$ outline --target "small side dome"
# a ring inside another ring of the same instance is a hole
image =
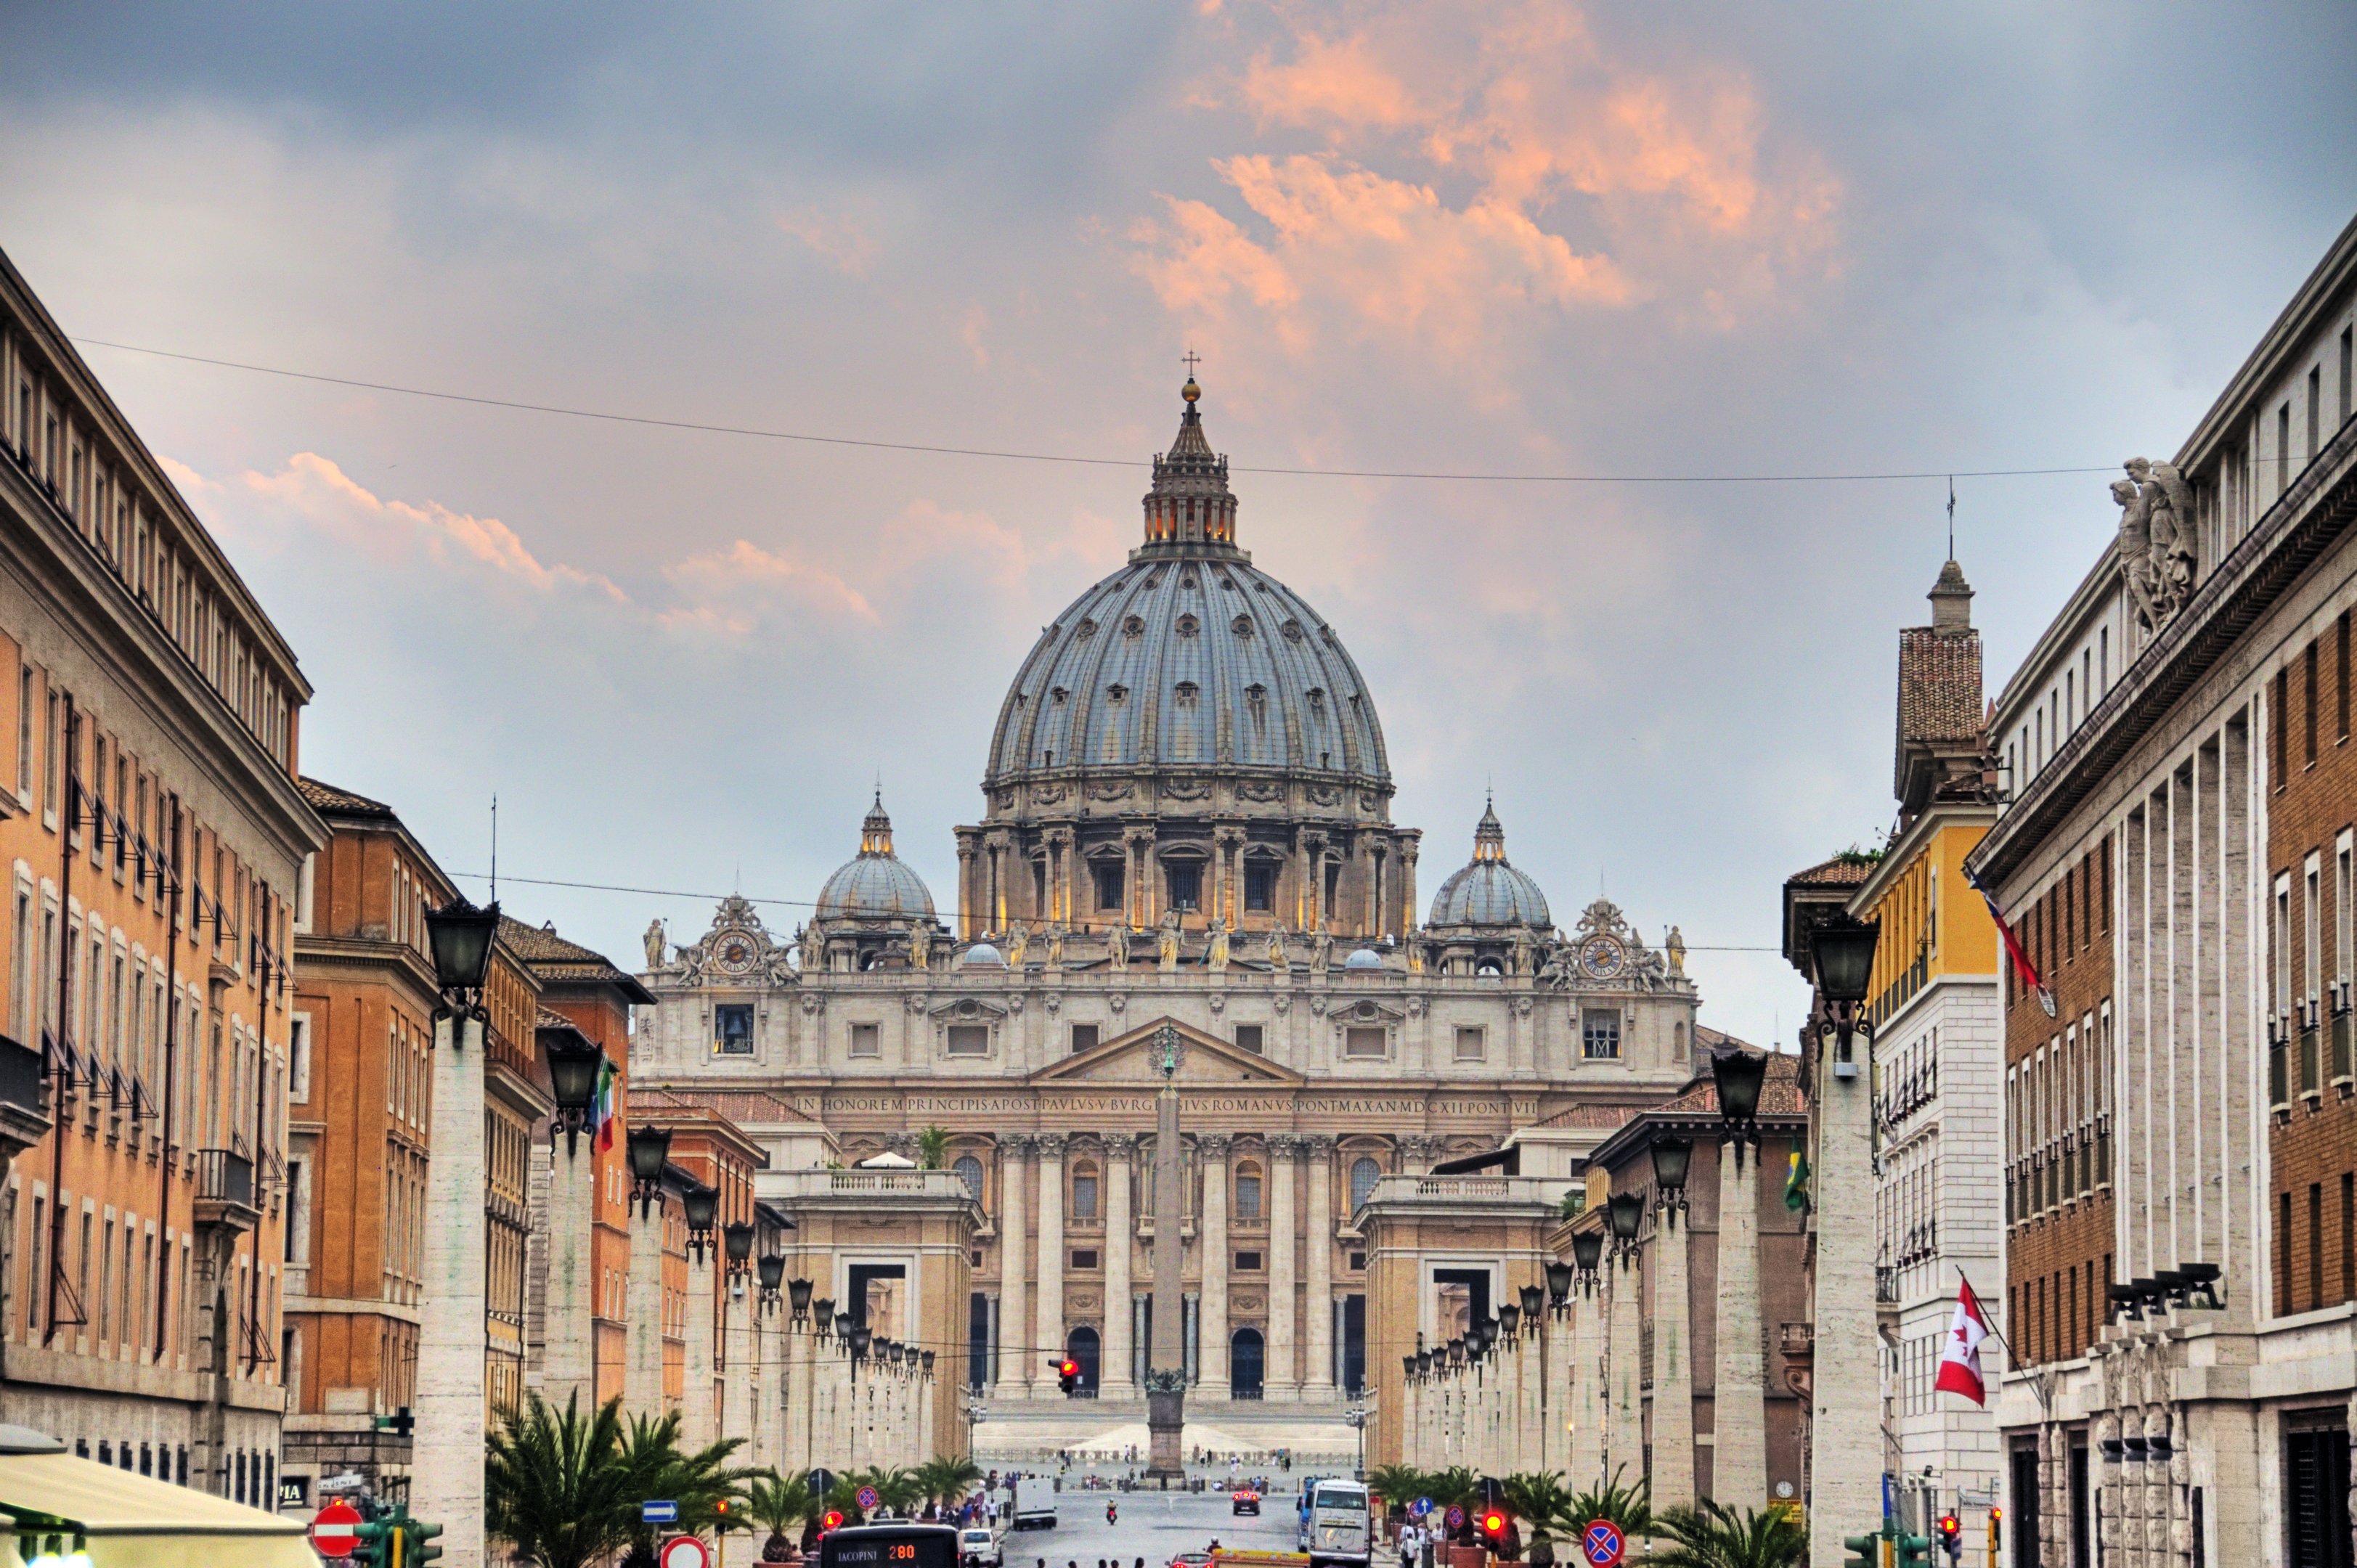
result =
[[[1006,959],[995,946],[986,942],[976,942],[965,951],[960,966],[965,968],[992,968],[1003,970],[1007,967]]]
[[[1534,879],[1511,865],[1506,857],[1502,826],[1491,805],[1487,805],[1477,827],[1473,860],[1447,878],[1434,897],[1427,924],[1432,927],[1526,925],[1535,929],[1553,925],[1545,897]]]
[[[833,873],[822,888],[813,916],[818,920],[842,919],[931,920],[935,918],[935,905],[923,880],[893,853],[890,820],[880,804],[880,791],[863,822],[859,854]]]
[[[1381,971],[1383,966],[1381,956],[1372,949],[1363,947],[1354,950],[1346,958],[1343,967],[1349,971]]]

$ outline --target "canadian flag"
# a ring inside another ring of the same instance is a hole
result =
[[[1990,1331],[1983,1306],[1968,1282],[1960,1275],[1957,1305],[1934,1382],[1934,1391],[1947,1391],[1967,1398],[1980,1405],[1986,1405],[1986,1383],[1980,1359],[1980,1346]]]

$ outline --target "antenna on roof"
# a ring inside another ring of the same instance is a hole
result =
[[[1947,559],[1953,560],[1955,556],[1954,535],[1955,495],[1953,474],[1948,479],[1948,495],[1946,506],[1947,519]]]
[[[497,798],[495,790],[490,799],[490,899],[495,905],[498,899],[497,884],[497,824],[498,813]]]

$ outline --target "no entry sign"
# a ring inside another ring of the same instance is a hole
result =
[[[1596,1520],[1589,1522],[1583,1532],[1581,1549],[1585,1559],[1595,1568],[1617,1568],[1622,1562],[1625,1544],[1620,1528],[1609,1520]]]
[[[315,1517],[310,1534],[313,1547],[323,1559],[331,1559],[352,1556],[358,1546],[357,1526],[362,1521],[360,1513],[348,1502],[337,1498],[327,1503]]]
[[[697,1537],[682,1535],[667,1539],[659,1549],[657,1560],[660,1568],[710,1568],[711,1557],[705,1545]]]

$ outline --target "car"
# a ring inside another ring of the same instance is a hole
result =
[[[963,1568],[1002,1568],[1002,1552],[996,1536],[991,1530],[982,1527],[971,1527],[961,1530],[959,1536],[959,1556]]]
[[[1232,1516],[1249,1514],[1257,1517],[1261,1510],[1261,1498],[1258,1492],[1248,1489],[1239,1489],[1232,1494]]]
[[[1174,1554],[1168,1561],[1167,1568],[1211,1568],[1213,1560],[1210,1552],[1188,1551]]]

